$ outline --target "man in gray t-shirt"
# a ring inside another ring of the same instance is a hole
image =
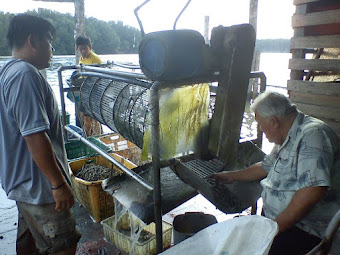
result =
[[[38,70],[43,69],[49,66],[52,55],[51,41],[55,32],[54,27],[44,19],[29,15],[21,14],[11,18],[7,36],[12,53],[12,59],[5,64],[0,71],[0,177],[3,188],[9,198],[17,202],[19,214],[17,249],[17,254],[53,253],[75,254],[76,246],[81,235],[75,230],[75,221],[70,209],[74,203],[74,199],[72,191],[66,180],[68,167],[63,138],[57,102],[51,88]],[[28,238],[33,236],[34,240]]]
[[[305,115],[297,110],[288,98],[281,94],[273,92],[264,92],[256,98],[251,108],[260,127],[269,141],[275,143],[273,151],[264,157],[263,161],[238,171],[226,171],[212,175],[217,182],[228,183],[235,181],[250,181],[261,180],[263,204],[263,215],[277,222],[279,230],[268,255],[298,255],[307,253],[319,243],[323,237],[327,226],[332,218],[340,209],[340,139],[333,130],[320,120]]]

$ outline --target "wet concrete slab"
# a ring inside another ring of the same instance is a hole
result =
[[[82,234],[82,237],[78,244],[76,255],[126,255],[126,253],[122,252],[113,244],[105,239],[102,225],[92,220],[87,210],[77,202],[72,209],[76,219],[77,227]],[[15,202],[7,199],[5,192],[0,187],[0,248],[1,246],[0,255],[16,255],[15,247],[17,228],[17,216],[18,214]],[[239,214],[226,214],[217,209],[216,206],[211,203],[201,195],[199,194],[171,211],[163,216],[163,220],[164,220],[172,224],[175,217],[186,212],[201,212],[215,216],[218,222],[228,220],[241,215],[246,215],[250,213],[249,209]]]
[[[78,230],[83,234],[78,244],[77,249],[77,255],[124,255],[116,246],[109,242],[105,239],[102,225],[93,221],[87,211],[77,202],[73,208],[73,212],[75,216]]]
[[[12,200],[7,199],[5,192],[1,187],[0,190],[0,248],[1,246],[0,254],[5,255],[11,255],[16,254],[15,245],[16,241],[18,213],[16,203]]]
[[[115,246],[111,243],[106,241],[104,237],[104,233],[101,224],[93,221],[86,210],[77,201],[73,208],[73,212],[75,216],[77,227],[82,234],[82,236],[78,244],[76,255],[122,255],[124,254]],[[16,255],[16,243],[17,227],[18,213],[15,201],[7,199],[4,189],[0,188],[0,255]]]

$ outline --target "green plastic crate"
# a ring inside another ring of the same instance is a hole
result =
[[[70,113],[66,112],[66,123],[67,125],[70,124]],[[60,118],[61,122],[63,122],[62,117],[62,113],[60,110]]]
[[[67,142],[65,145],[66,150],[67,154],[67,158],[70,160],[83,157],[90,157],[98,155],[98,153],[94,150],[82,142],[78,140],[72,140],[74,141]],[[96,145],[102,149],[107,152],[111,152],[112,148],[108,146],[97,138],[91,137],[87,138],[89,140]]]

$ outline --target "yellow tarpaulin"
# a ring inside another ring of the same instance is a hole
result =
[[[196,142],[200,135],[202,130],[207,127],[208,123],[209,95],[209,84],[195,84],[197,85],[187,86],[179,88],[168,88],[160,90],[160,99],[159,103],[160,107],[160,154],[162,159],[168,159],[176,156],[189,154],[195,151]],[[144,160],[151,156],[151,139],[150,128],[148,128],[144,135],[142,156],[142,160]]]

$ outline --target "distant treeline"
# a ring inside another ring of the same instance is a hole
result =
[[[122,21],[111,21],[107,22],[99,20],[95,18],[86,18],[85,24],[87,37],[90,37],[92,42],[94,51],[98,54],[121,54],[138,53],[138,46],[141,39],[141,34],[139,30],[133,27],[124,25]],[[71,55],[75,53],[74,44],[75,44],[74,37],[75,24],[73,15],[65,14],[45,9],[38,9],[38,11],[29,11],[25,13],[39,16],[48,20],[55,26],[57,33],[53,41],[53,46],[55,49],[54,55]],[[0,56],[7,56],[11,55],[7,42],[6,37],[9,20],[11,13],[5,13],[0,11]]]
[[[258,39],[256,42],[256,50],[261,52],[268,53],[290,53],[290,39]]]

